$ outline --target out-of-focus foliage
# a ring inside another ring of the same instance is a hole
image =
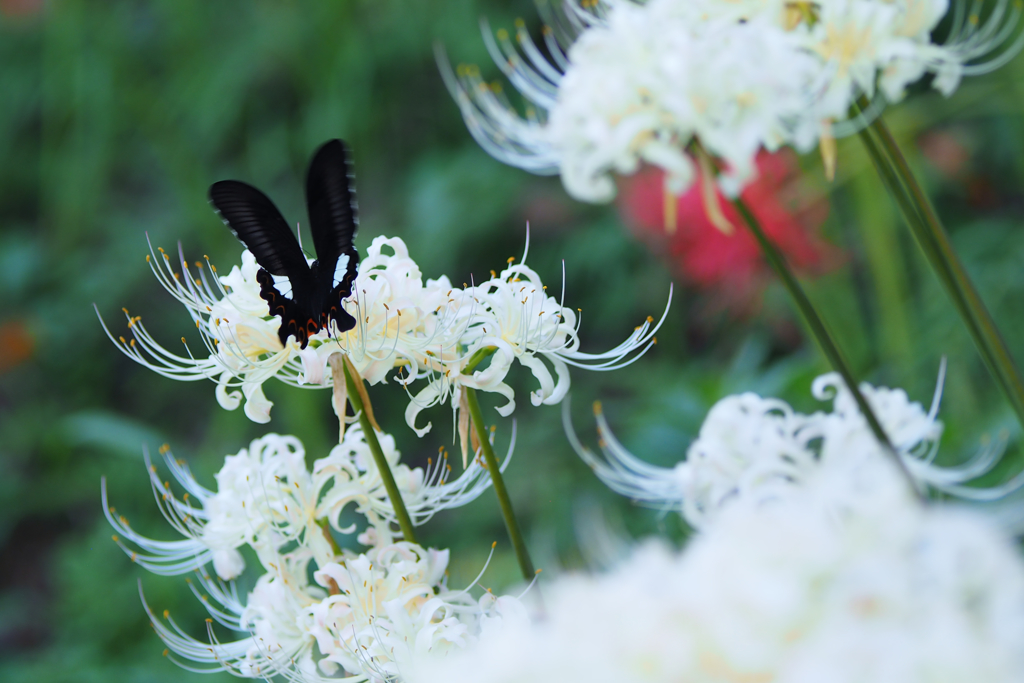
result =
[[[224,177],[247,180],[268,192],[291,221],[305,220],[301,182],[311,150],[330,137],[344,137],[354,147],[362,221],[357,247],[384,233],[405,238],[426,276],[466,281],[520,255],[530,221],[530,264],[556,289],[565,268],[566,304],[583,309],[583,350],[608,349],[665,304],[671,269],[625,232],[614,207],[587,207],[570,202],[555,179],[535,178],[491,160],[470,139],[436,72],[433,50],[439,40],[455,60],[488,64],[477,19],[509,27],[518,13],[535,22],[529,3],[492,0],[349,0],[336,2],[124,0],[97,5],[79,0],[1,0],[0,13],[0,285],[5,301],[0,316],[0,680],[13,681],[195,680],[165,660],[138,601],[138,577],[151,603],[201,632],[203,612],[180,578],[163,579],[142,573],[112,542],[99,508],[99,479],[105,474],[117,509],[149,536],[168,537],[147,486],[140,452],[169,441],[208,483],[223,457],[269,429],[301,436],[311,453],[325,454],[337,430],[326,393],[268,385],[275,419],[265,427],[216,405],[212,383],[177,384],[128,362],[103,336],[91,305],[117,330],[123,326],[122,305],[139,315],[168,347],[189,330],[189,318],[158,286],[145,265],[146,240],[230,267],[241,249],[205,202],[207,185]],[[905,386],[917,400],[929,401],[940,356],[950,359],[943,414],[948,427],[944,456],[953,462],[971,452],[983,434],[1017,429],[943,294],[917,253],[855,139],[839,145],[840,177],[827,186],[815,158],[802,159],[807,177],[832,199],[825,235],[846,254],[841,268],[814,281],[811,291],[859,372],[871,381]],[[697,290],[679,291],[656,349],[630,369],[604,374],[573,373],[572,410],[577,430],[590,435],[589,402],[599,398],[623,441],[642,457],[665,466],[680,459],[710,404],[727,393],[753,391],[783,396],[800,409],[812,410],[808,381],[826,367],[803,335],[780,289],[769,287],[760,314],[737,319],[724,312],[710,318]],[[1024,154],[1024,59],[991,76],[965,85],[951,101],[923,91],[886,115],[933,196],[1018,358],[1024,358]],[[538,562],[549,571],[579,563],[573,517],[581,501],[593,499],[634,533],[685,533],[676,516],[635,508],[604,489],[568,448],[558,407],[532,407],[525,398],[531,378],[518,374],[518,451],[506,477]],[[469,507],[442,515],[423,530],[426,542],[453,547],[452,585],[474,576],[494,539],[500,550],[482,584],[495,587],[515,580],[515,566],[493,498],[489,493]],[[418,440],[401,419],[405,395],[391,385],[371,390],[378,419],[413,464],[452,444],[449,412],[433,410],[434,432]],[[512,422],[499,421],[499,449],[507,442]]]

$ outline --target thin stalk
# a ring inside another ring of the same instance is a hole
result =
[[[347,363],[342,366],[348,395],[348,400],[358,414],[366,442],[370,450],[395,513],[396,518],[405,541],[416,543],[414,527],[391,471],[390,467],[379,444],[373,424],[369,415],[369,405],[364,406],[357,383],[363,380],[357,376],[354,378]],[[340,419],[344,419],[343,407]]]
[[[484,425],[476,390],[469,387],[463,387],[466,396],[472,422],[475,429],[501,510],[509,537],[512,544],[523,576],[526,581],[532,581],[536,574],[514,512],[503,478],[498,460],[494,452]]]
[[[757,219],[741,199],[737,198],[732,201],[760,246],[765,257],[782,281],[805,323],[812,333],[833,369],[840,374],[876,439],[886,452],[892,457],[910,485],[912,490],[917,491],[916,485],[902,460],[898,455],[872,409],[860,391],[858,384],[825,324],[788,266],[783,255],[763,231]]]
[[[1020,422],[1024,427],[1024,380],[994,320],[978,293],[956,253],[942,224],[930,201],[917,181],[893,136],[879,116],[870,124],[871,131],[862,130],[860,134],[884,182],[899,205],[916,240],[952,300],[986,365],[1009,401]],[[871,135],[877,136],[878,142]]]

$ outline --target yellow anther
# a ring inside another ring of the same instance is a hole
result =
[[[165,454],[170,451],[170,447],[169,444],[165,443],[165,444],[161,445],[159,449],[159,453],[162,455]]]
[[[131,560],[132,562],[136,562],[137,560],[137,554],[136,552],[132,552],[131,555]]]
[[[491,548],[494,549],[496,548],[497,542],[495,541],[496,542],[492,542],[492,544]]]
[[[497,36],[498,40],[503,41],[508,40],[509,36],[508,31],[502,28],[497,31]]]
[[[169,650],[165,648],[162,653],[164,657],[167,657],[169,654]]]
[[[520,28],[525,28],[525,22],[522,18],[519,18],[515,19],[514,24],[517,28],[522,29]]]
[[[150,256],[148,253],[145,257],[147,263],[150,263]]]
[[[212,624],[212,618],[208,617],[205,620],[207,624]]]
[[[595,401],[593,404],[593,411],[596,416],[601,414],[602,410],[602,405],[600,401]]]
[[[119,537],[115,534],[116,535],[112,535],[112,540],[116,543],[120,542],[119,541]]]
[[[542,571],[541,567],[540,569],[539,567],[537,570],[536,568],[535,574],[539,575]]]
[[[654,320],[652,316],[648,315],[650,316],[647,316],[646,321],[649,323],[653,323]]]
[[[163,617],[166,619],[170,618],[169,617],[169,610],[165,609],[163,612]]]
[[[515,256],[507,258],[507,262],[508,264],[512,264],[515,260]]]
[[[126,339],[122,336],[119,336],[119,340],[120,340],[122,344],[127,344],[127,343]]]
[[[185,337],[181,337],[181,339],[182,343],[187,345],[187,343]]]

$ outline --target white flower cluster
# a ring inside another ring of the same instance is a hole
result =
[[[833,411],[801,415],[780,399],[764,398],[752,393],[729,396],[714,404],[684,460],[671,469],[649,465],[629,452],[611,432],[603,415],[596,411],[603,459],[580,443],[567,420],[566,427],[575,449],[607,486],[643,505],[680,511],[693,528],[704,529],[726,508],[739,500],[761,504],[791,495],[824,469],[842,470],[852,483],[871,471],[874,463],[888,457],[855,404],[854,399],[836,372],[817,377],[811,390],[818,400],[833,400]],[[937,418],[939,391],[929,411],[910,399],[903,390],[861,384],[861,391],[880,421],[916,486],[924,490],[930,488],[968,500],[995,501],[1024,486],[1024,473],[1001,485],[985,488],[967,484],[995,467],[1003,450],[1001,442],[990,442],[966,463],[946,468],[935,463],[943,427]],[[867,489],[878,484],[870,476],[862,486]],[[836,497],[832,504],[838,510],[847,502]]]
[[[486,594],[477,601],[467,590],[448,590],[444,577],[450,554],[394,538],[394,513],[359,426],[347,431],[342,443],[308,469],[302,444],[292,436],[268,435],[252,442],[249,448],[227,458],[216,476],[216,492],[200,486],[184,463],[162,448],[164,461],[186,493],[179,499],[157,476],[157,468],[147,461],[155,497],[166,519],[185,538],[161,542],[141,536],[109,505],[104,481],[103,502],[117,542],[135,562],[158,574],[171,575],[195,572],[209,613],[207,641],[192,638],[165,612],[162,618],[146,605],[153,627],[185,667],[201,671],[228,671],[241,677],[314,681],[342,677],[354,682],[394,680],[411,658],[470,646],[483,630],[524,609],[515,598]],[[449,469],[443,459],[425,470],[401,465],[392,437],[381,434],[380,443],[411,516],[420,524],[440,509],[462,505],[477,497],[491,481],[475,460],[457,481],[445,482]],[[246,545],[254,552],[264,572],[251,592],[242,600],[233,581],[246,567],[241,551]],[[342,513],[347,510],[366,519],[357,541],[368,548],[362,552],[339,548],[331,532],[354,534],[361,523],[342,526]],[[214,632],[213,622],[245,636],[227,642]],[[216,577],[207,573],[212,563]]]
[[[656,681],[801,683],[807,681],[904,683],[933,681],[1009,683],[1024,680],[1024,565],[1016,548],[981,517],[965,510],[922,506],[901,486],[896,471],[879,459],[881,478],[892,484],[862,497],[849,489],[845,476],[823,476],[789,497],[765,507],[738,505],[724,511],[714,528],[698,535],[680,554],[654,543],[639,546],[628,561],[602,577],[568,576],[545,586],[546,619],[535,624],[507,623],[501,637],[444,660],[429,658],[420,665],[418,681],[497,683],[520,681]],[[843,516],[830,513],[834,496],[858,501]]]
[[[651,504],[678,505],[697,530],[681,553],[654,542],[633,547],[631,556],[603,576],[567,575],[545,586],[545,618],[534,622],[508,620],[501,635],[443,659],[427,656],[416,658],[417,682],[511,683],[515,681],[648,681],[829,683],[1024,681],[1024,562],[1016,546],[987,515],[949,504],[923,503],[876,441],[838,375],[817,378],[812,391],[819,400],[833,399],[832,412],[802,415],[782,401],[749,394],[728,397],[714,406],[684,462],[674,470],[655,469],[625,452],[598,415],[606,463],[576,445],[584,457],[613,488]],[[864,384],[862,389],[916,480],[959,494],[969,473],[978,474],[992,466],[987,456],[970,467],[942,469],[931,465],[943,427],[936,419],[938,392],[928,413],[903,392]]]
[[[851,105],[862,95],[875,101],[872,113],[903,96],[906,87],[928,73],[936,74],[932,85],[949,96],[964,75],[984,73],[1001,65],[1018,51],[1024,39],[1017,31],[1022,15],[1020,3],[1009,0],[954,2],[949,35],[943,44],[932,43],[931,34],[949,10],[949,0],[648,0],[604,0],[571,5],[565,17],[550,11],[544,37],[549,59],[545,57],[520,21],[516,34],[518,50],[504,29],[496,41],[485,31],[489,51],[511,82],[532,104],[524,120],[497,87],[486,84],[475,67],[462,67],[454,74],[442,57],[442,71],[473,136],[490,154],[507,163],[538,173],[560,173],[568,193],[583,201],[606,202],[616,194],[612,173],[631,174],[644,162],[666,170],[666,190],[680,195],[694,180],[694,143],[721,163],[720,187],[734,197],[755,174],[754,157],[760,148],[771,150],[787,144],[804,151],[865,124],[863,117],[847,121]]]
[[[459,409],[463,386],[500,394],[508,400],[498,411],[505,417],[515,409],[514,392],[504,381],[514,361],[530,369],[540,385],[530,396],[534,405],[559,403],[569,389],[569,366],[609,371],[630,363],[652,346],[659,324],[649,317],[619,346],[603,354],[579,352],[578,316],[547,292],[537,273],[523,263],[512,264],[481,284],[456,289],[446,277],[425,281],[401,238],[376,237],[360,263],[351,298],[342,304],[358,323],[353,329],[339,334],[323,328],[302,350],[292,337],[283,347],[278,339],[279,317],[271,317],[255,277],[259,267],[250,251],[242,252],[242,267],[234,266],[227,276],[218,276],[213,265],[196,263],[197,278],[181,256],[181,272],[175,272],[170,256],[161,250],[146,257],[161,284],[186,307],[202,337],[209,355],[176,355],[156,343],[139,318],[126,314],[132,339],[115,338],[104,324],[108,336],[133,360],[169,378],[188,381],[216,379],[218,400],[225,409],[235,409],[245,400],[244,412],[253,422],[268,423],[272,404],[265,396],[261,385],[273,376],[295,386],[331,387],[333,378],[327,370],[328,358],[340,350],[369,384],[383,382],[390,372],[411,393],[406,422],[422,436],[431,426],[416,427],[416,416],[425,408],[449,400],[455,412]],[[490,360],[479,370],[468,370],[490,353]],[[426,384],[413,393],[410,387],[419,380]]]

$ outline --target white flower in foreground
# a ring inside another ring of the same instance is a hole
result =
[[[480,634],[498,627],[506,616],[524,612],[516,597],[472,596],[469,589],[449,590],[444,579],[449,553],[395,540],[394,514],[359,426],[347,431],[342,444],[307,470],[303,448],[295,437],[267,435],[224,461],[214,492],[198,485],[187,467],[162,448],[161,454],[186,493],[180,500],[173,495],[169,482],[162,485],[147,457],[151,483],[164,516],[185,539],[159,542],[139,535],[108,504],[105,481],[101,490],[107,517],[118,533],[113,539],[140,565],[163,576],[195,572],[197,585],[191,587],[210,613],[205,640],[192,637],[166,611],[160,616],[142,599],[154,627],[177,663],[192,671],[227,671],[240,677],[270,679],[278,675],[302,682],[344,677],[352,682],[394,680],[412,657],[445,652],[474,643]],[[421,523],[439,510],[468,503],[491,484],[485,470],[475,462],[457,480],[446,482],[449,471],[444,458],[426,470],[401,465],[392,437],[381,434],[380,443],[414,522]],[[233,581],[246,567],[240,551],[245,545],[254,550],[263,571],[249,595],[242,597]],[[363,552],[339,548],[331,530],[353,535],[359,527],[365,529],[355,540],[371,547]],[[366,519],[341,529],[341,513],[348,507]],[[213,624],[244,634],[236,640],[224,639]],[[216,577],[207,573],[212,563]]]
[[[283,347],[278,336],[280,317],[271,317],[255,276],[260,268],[249,251],[242,252],[242,265],[221,278],[211,265],[196,278],[182,256],[178,273],[164,251],[146,257],[161,284],[188,309],[209,355],[171,353],[155,341],[139,318],[126,314],[132,339],[116,338],[104,324],[108,336],[133,360],[169,378],[188,381],[211,379],[218,382],[216,394],[221,407],[234,410],[245,400],[245,414],[254,422],[269,422],[272,403],[264,396],[262,384],[273,377],[295,386],[330,388],[334,382],[327,368],[329,356],[341,351],[370,385],[385,382],[389,374],[411,394],[406,422],[422,436],[431,427],[416,428],[417,413],[450,398],[454,409],[459,409],[462,385],[500,394],[508,400],[499,412],[507,416],[515,407],[513,390],[503,381],[515,360],[531,370],[541,386],[531,397],[534,405],[558,403],[569,388],[568,365],[598,370],[613,370],[629,364],[649,349],[660,324],[649,318],[621,344],[605,354],[579,352],[578,317],[563,302],[548,295],[537,273],[522,264],[510,266],[481,285],[454,289],[446,277],[424,282],[420,270],[401,239],[377,237],[360,263],[351,298],[342,305],[356,320],[355,328],[343,333],[321,329],[302,350],[292,337]],[[483,369],[463,375],[475,353],[490,351],[495,354]]]
[[[920,505],[907,494],[893,468],[883,468],[891,486],[841,515],[828,514],[830,498],[850,496],[845,477],[818,478],[799,494],[765,507],[736,506],[724,511],[714,529],[697,536],[681,554],[654,543],[638,547],[630,561],[603,576],[567,576],[545,586],[545,619],[533,625],[507,625],[501,637],[431,665],[417,681],[496,683],[519,681],[656,681],[802,683],[809,681],[844,683],[1006,682],[1024,680],[1024,565],[1016,548],[981,517],[962,510]]]
[[[460,67],[455,74],[441,56],[441,70],[473,137],[496,159],[535,173],[560,174],[568,192],[582,201],[603,202],[615,196],[614,174],[631,174],[644,162],[666,170],[666,191],[679,195],[694,179],[692,140],[721,162],[720,186],[733,196],[755,175],[754,156],[761,147],[770,151],[785,143],[807,152],[820,138],[829,143],[822,150],[830,158],[832,136],[854,133],[926,73],[935,74],[934,86],[947,96],[954,91],[962,76],[986,73],[1009,61],[1024,43],[1018,0],[954,1],[949,34],[943,43],[933,43],[931,35],[950,8],[949,0],[822,0],[807,2],[772,0],[603,0],[570,4],[564,16],[547,9],[544,38],[546,58],[520,21],[517,25],[516,46],[503,29],[496,40],[485,30],[489,52],[511,83],[531,103],[524,119],[497,87],[486,84],[475,67]],[[851,105],[862,95],[874,101],[866,116],[847,121]]]
[[[499,618],[503,610],[521,614],[524,610],[518,600],[507,596],[496,599],[488,593],[477,601],[465,590],[453,591],[446,588],[443,577],[449,560],[449,551],[426,550],[410,542],[376,547],[365,554],[322,567],[315,575],[316,581],[332,594],[310,608],[311,629],[322,655],[318,668],[325,674],[336,674],[340,668],[349,673],[365,671],[375,680],[391,680],[405,677],[404,668],[412,663],[414,657],[445,656],[474,643],[485,622]]]
[[[293,680],[317,680],[313,650],[315,643],[306,611],[323,597],[323,590],[309,585],[307,577],[310,556],[295,553],[274,558],[272,570],[260,577],[251,593],[241,599],[234,583],[219,581],[197,571],[199,587],[191,586],[211,615],[206,621],[207,639],[201,640],[190,636],[166,610],[159,617],[143,597],[143,603],[153,628],[167,647],[165,654],[181,667],[197,673],[211,673],[226,671],[236,676],[269,680],[278,674]],[[225,640],[214,633],[214,623],[234,632],[248,634],[236,640]]]
[[[347,429],[343,442],[307,470],[303,446],[296,437],[271,434],[254,440],[248,448],[227,457],[216,477],[216,492],[199,485],[184,462],[175,460],[168,447],[160,450],[166,464],[185,492],[179,501],[168,482],[161,483],[156,468],[145,455],[152,488],[163,515],[183,538],[172,541],[153,540],[139,534],[109,505],[105,479],[102,484],[102,498],[106,517],[116,531],[115,540],[138,564],[157,574],[174,575],[200,570],[211,562],[218,577],[231,581],[245,569],[244,561],[238,549],[246,545],[254,549],[265,567],[284,547],[298,543],[320,564],[332,562],[337,551],[327,526],[346,536],[358,531],[355,525],[342,527],[339,516],[350,506],[369,521],[374,532],[367,538],[391,541],[398,523],[360,426]],[[486,470],[474,459],[458,478],[448,482],[451,470],[443,456],[425,470],[403,465],[392,436],[380,433],[379,441],[414,525],[423,524],[440,510],[462,506],[475,499],[492,484]],[[508,467],[515,436],[501,467]]]
[[[763,398],[751,393],[725,397],[713,406],[683,460],[671,469],[649,465],[629,452],[613,435],[602,413],[596,411],[603,459],[582,445],[573,431],[566,412],[566,429],[577,452],[604,483],[617,492],[647,506],[679,510],[694,528],[704,528],[732,503],[740,500],[759,504],[793,494],[824,466],[843,467],[849,473],[872,468],[892,457],[884,452],[836,372],[817,377],[811,390],[818,400],[834,399],[832,413],[799,414],[780,399]],[[903,390],[861,384],[861,389],[916,485],[974,501],[995,501],[1024,486],[1024,474],[1001,485],[983,488],[966,484],[993,469],[1002,453],[1002,443],[987,444],[969,462],[948,468],[934,464],[943,427],[937,418],[939,391],[929,411],[909,399]]]
[[[349,682],[399,680],[414,656],[442,655],[475,644],[480,634],[499,627],[505,618],[523,619],[525,610],[515,597],[486,594],[477,600],[467,590],[448,590],[444,578],[449,553],[405,542],[379,544],[363,554],[345,550],[313,572],[315,583],[308,582],[310,556],[300,551],[274,557],[252,591],[242,600],[235,586],[198,573],[203,602],[210,614],[205,641],[189,636],[166,610],[161,617],[142,599],[151,621],[175,662],[190,671],[207,673],[225,671],[241,677],[267,679],[280,675],[290,680],[315,682],[342,678]],[[237,640],[225,640],[214,633],[213,622],[244,635]]]

